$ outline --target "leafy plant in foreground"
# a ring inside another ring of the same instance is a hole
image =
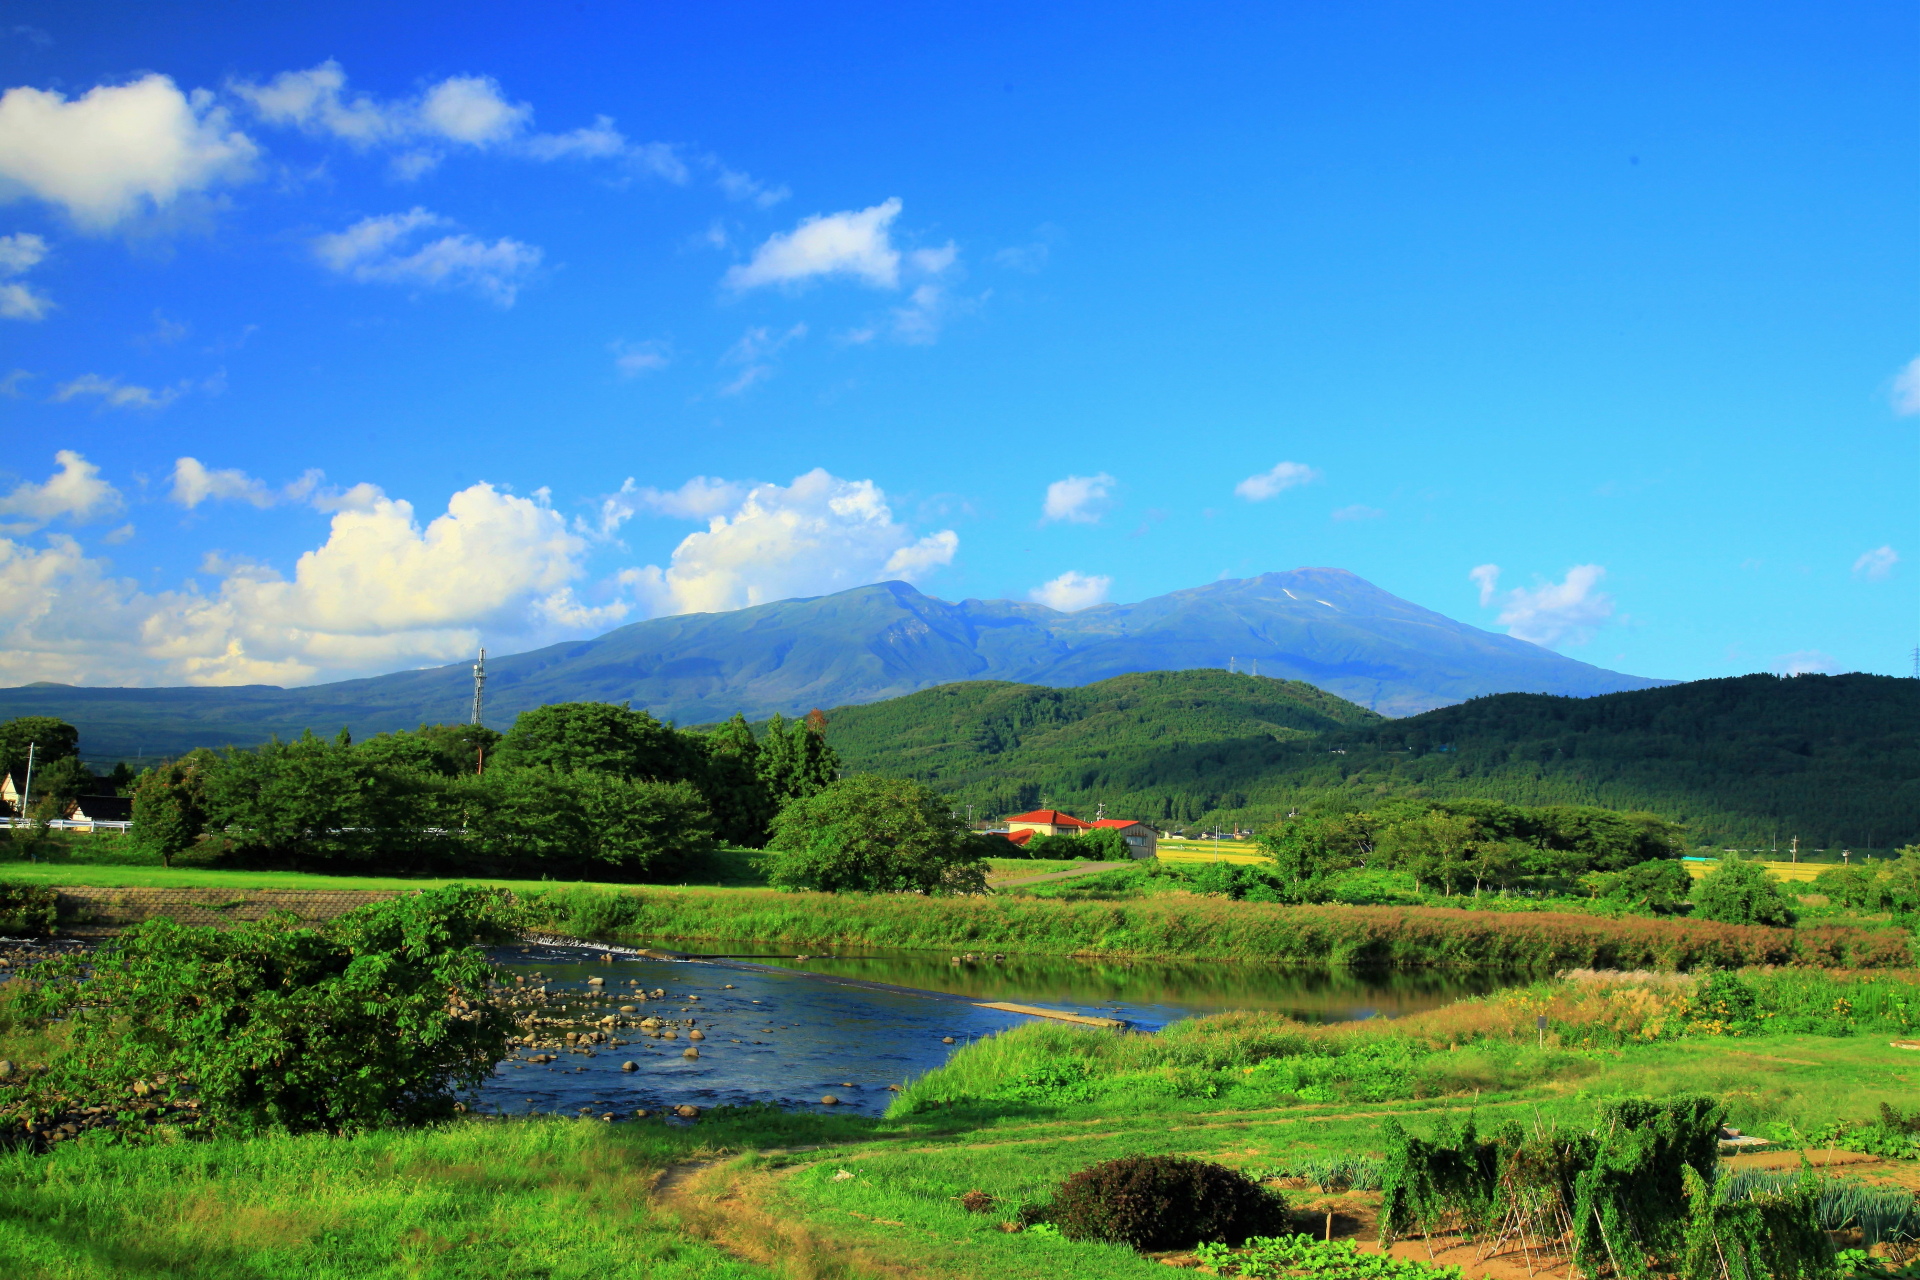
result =
[[[1459,1280],[1463,1273],[1458,1265],[1438,1265],[1412,1260],[1360,1253],[1351,1241],[1319,1241],[1306,1234],[1275,1237],[1259,1237],[1248,1240],[1244,1249],[1238,1252],[1223,1244],[1204,1244],[1195,1250],[1197,1260],[1223,1276],[1237,1276],[1249,1280],[1283,1280],[1297,1275],[1315,1280]]]
[[[75,1048],[54,1063],[44,1082],[49,1093],[77,1097],[116,1093],[150,1081],[168,1098],[196,1098],[203,1118],[215,1128],[353,1131],[428,1120],[452,1113],[456,1091],[477,1086],[506,1052],[511,1016],[488,997],[491,967],[476,945],[509,937],[516,913],[504,892],[452,885],[368,905],[317,929],[302,927],[286,914],[224,930],[154,920],[131,931],[91,960],[91,978],[81,957],[44,964],[27,1004],[35,1015],[71,1017]]]

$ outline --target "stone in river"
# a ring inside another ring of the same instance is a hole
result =
[[[689,1046],[683,1053],[683,1057],[689,1059],[697,1059],[699,1056],[699,1051],[697,1047]]]
[[[954,1037],[950,1036],[942,1037],[942,1044],[953,1044],[956,1042]]]
[[[839,1099],[833,1094],[823,1095],[820,1100],[822,1105],[833,1106],[839,1104]]]
[[[621,1070],[625,1072],[630,1072],[638,1070],[638,1065],[636,1061],[629,1060],[622,1063]]]
[[[597,975],[589,978],[587,981],[589,985],[604,985],[605,979]]]
[[[688,1038],[695,1041],[704,1040],[704,1033],[698,1029],[689,1030]]]
[[[689,1119],[697,1118],[700,1113],[699,1108],[695,1106],[687,1104],[683,1104],[675,1108],[675,1111],[678,1116]]]

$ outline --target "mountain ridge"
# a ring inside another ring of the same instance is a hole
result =
[[[503,729],[519,711],[554,701],[628,701],[663,718],[694,722],[878,701],[950,682],[989,679],[1071,688],[1132,672],[1223,667],[1236,658],[1278,678],[1301,680],[1382,714],[1400,717],[1489,693],[1517,691],[1587,696],[1672,683],[1607,671],[1521,640],[1481,630],[1393,596],[1345,570],[1312,568],[1216,582],[1129,604],[1107,604],[1068,614],[1025,601],[940,600],[899,581],[717,613],[679,615],[631,623],[599,636],[488,659],[487,719]],[[272,737],[347,727],[359,735],[469,718],[471,664],[462,663],[292,689],[258,685],[144,689],[27,686],[0,690],[0,719],[25,714],[59,715],[80,727],[89,756],[109,759],[174,753],[196,745],[248,744]]]

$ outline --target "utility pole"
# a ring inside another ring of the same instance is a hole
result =
[[[471,723],[477,726],[482,724],[484,701],[484,686],[486,679],[484,663],[485,649],[481,648],[473,668],[474,685]]]
[[[37,744],[30,742],[29,757],[20,803],[20,818],[24,820],[28,817],[32,777],[34,766]],[[28,847],[32,851],[34,844],[30,843]],[[32,859],[37,863],[37,855]]]
[[[1791,840],[1791,862],[1797,865],[1798,840],[1797,835],[1794,835]]]
[[[1229,669],[1230,673],[1236,673],[1236,668],[1237,658],[1230,655],[1229,664]]]

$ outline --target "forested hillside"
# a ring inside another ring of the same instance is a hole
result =
[[[1205,671],[1132,674],[1074,690],[973,681],[830,713],[829,738],[850,769],[914,776],[988,815],[1041,805],[1089,811],[1103,801],[1109,814],[1183,825],[1233,819],[1259,825],[1291,807],[1366,806],[1385,796],[1481,797],[1523,804],[1575,803],[1654,811],[1688,825],[1700,842],[1754,847],[1799,836],[1803,847],[1888,848],[1920,838],[1920,682],[1875,676],[1750,676],[1585,698],[1506,693],[1392,722],[1304,684]]]

